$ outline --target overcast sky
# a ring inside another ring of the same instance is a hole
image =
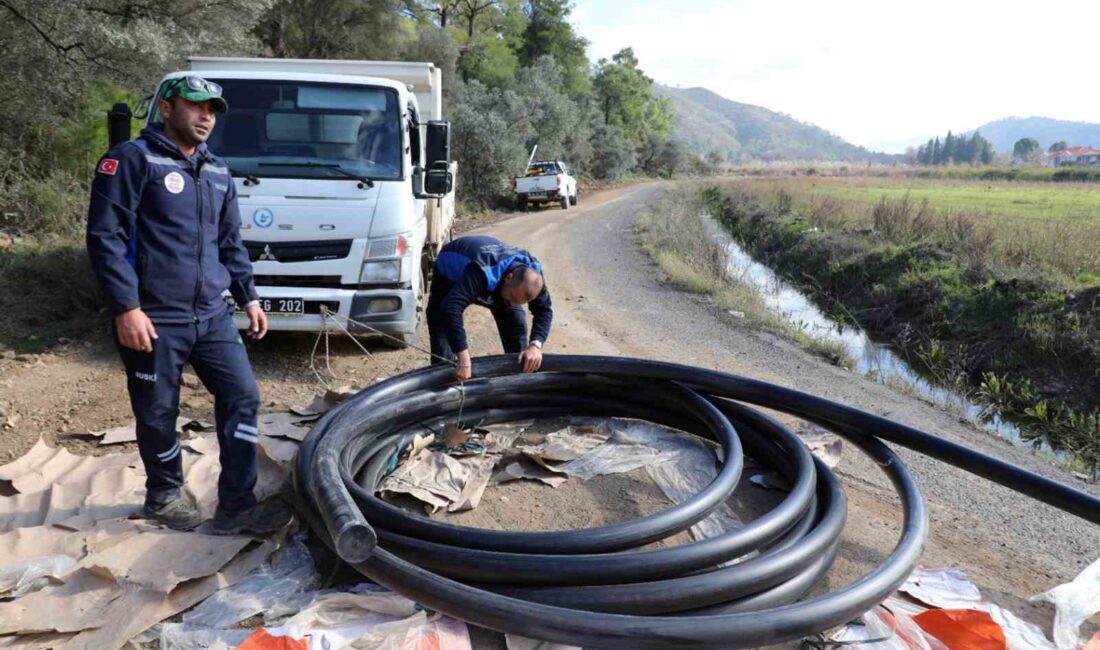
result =
[[[874,1],[852,0],[636,0],[574,0],[573,23],[590,42],[589,55],[593,61],[631,45],[646,73],[660,83],[681,87],[703,86],[727,98],[779,111],[829,130],[854,143],[881,150],[898,150],[899,144],[952,130],[963,131],[1003,117],[1036,115],[1063,119],[1100,122],[1100,81],[1096,72],[1100,57],[1100,1],[992,2],[969,0]]]

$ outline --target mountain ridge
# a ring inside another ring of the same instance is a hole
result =
[[[997,152],[1012,153],[1015,142],[1022,138],[1031,137],[1037,139],[1044,150],[1048,149],[1052,143],[1063,140],[1070,146],[1087,146],[1100,147],[1100,123],[1064,120],[1039,116],[1009,117],[986,123],[974,129],[991,142]]]
[[[653,90],[658,96],[669,97],[678,116],[671,137],[701,156],[716,150],[732,162],[767,161],[846,161],[853,162],[884,158],[885,154],[877,154],[853,144],[822,128],[767,108],[731,100],[703,87],[677,88],[654,83]]]

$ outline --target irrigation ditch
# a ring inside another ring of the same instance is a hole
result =
[[[727,278],[758,295],[767,309],[812,340],[843,348],[854,371],[920,396],[1020,445],[1028,445],[1089,481],[1100,479],[1100,393],[1097,322],[1100,317],[1100,289],[1072,294],[1031,278],[1000,278],[987,271],[971,268],[937,242],[917,240],[904,244],[890,242],[874,229],[824,229],[787,205],[768,204],[735,189],[710,187],[702,190],[702,208],[711,233],[724,247]],[[1041,341],[1035,328],[1037,322],[1050,327]]]

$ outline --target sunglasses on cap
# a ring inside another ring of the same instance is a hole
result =
[[[207,93],[211,96],[216,97],[221,97],[223,88],[218,84],[195,76],[185,76],[174,81],[170,86],[167,93],[170,97],[182,92],[185,86],[190,91]]]

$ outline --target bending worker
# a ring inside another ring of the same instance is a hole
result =
[[[454,377],[460,382],[472,377],[471,357],[463,321],[464,310],[472,303],[488,308],[494,317],[505,354],[518,354],[524,372],[534,372],[541,366],[542,348],[548,336],[553,316],[550,295],[546,287],[541,264],[529,252],[487,236],[468,236],[454,239],[442,248],[436,261],[427,308],[427,318],[431,342],[432,362],[438,363],[445,359],[455,361]],[[525,305],[529,306],[533,319],[530,337],[528,341]]]
[[[136,421],[137,446],[147,475],[144,511],[147,517],[180,531],[195,528],[203,521],[193,500],[184,492],[180,437],[176,429],[182,368],[188,362],[215,399],[215,414],[221,469],[218,481],[218,503],[211,530],[220,534],[273,532],[289,521],[290,512],[273,500],[259,505],[253,491],[257,478],[257,415],[260,397],[247,354],[223,294],[228,289],[248,316],[250,337],[260,339],[267,330],[267,319],[257,299],[248,253],[242,243],[235,186],[225,162],[208,151],[205,143],[215,125],[215,114],[228,110],[220,87],[193,75],[168,82],[158,105],[162,121],[143,130],[139,138],[113,147],[99,162],[93,179],[87,227],[87,246],[91,263],[114,321],[118,347],[126,371],[129,396]]]

